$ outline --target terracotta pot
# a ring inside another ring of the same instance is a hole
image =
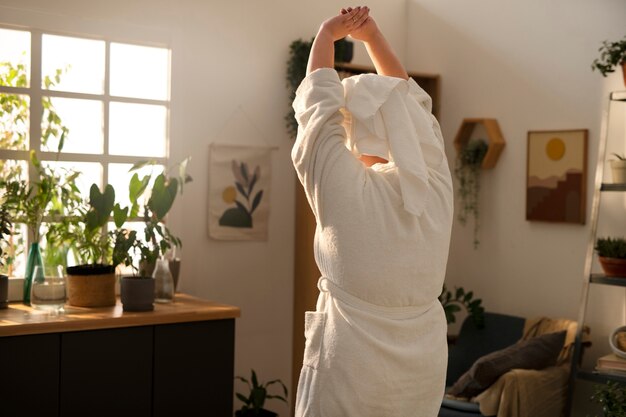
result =
[[[607,277],[622,277],[626,278],[626,259],[613,258],[599,257],[599,260],[604,271]]]
[[[155,280],[150,277],[139,277],[129,276],[127,277],[122,277],[120,284],[120,296],[124,311],[139,312],[154,310],[155,290]]]
[[[114,306],[116,303],[115,288],[115,268],[110,265],[80,265],[67,268],[68,304],[80,307],[101,307]]]

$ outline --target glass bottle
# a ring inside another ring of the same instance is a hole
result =
[[[172,275],[169,269],[168,261],[165,259],[157,259],[154,271],[152,275],[155,281],[155,302],[160,303],[171,303],[174,299],[174,283]]]
[[[26,305],[30,305],[31,289],[33,277],[35,266],[42,266],[43,262],[40,250],[39,243],[31,243],[29,250],[25,271],[24,284],[23,303]]]

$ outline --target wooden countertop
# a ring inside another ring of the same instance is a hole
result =
[[[151,312],[123,312],[119,298],[115,307],[95,308],[89,308],[75,307],[66,305],[65,312],[58,315],[52,315],[44,311],[37,310],[19,303],[11,303],[7,309],[0,310],[0,337],[10,336],[77,331],[176,323],[225,319],[232,319],[240,317],[240,308],[199,299],[185,294],[176,293],[174,302],[170,304],[154,303],[155,309]]]

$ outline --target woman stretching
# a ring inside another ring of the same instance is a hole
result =
[[[323,22],[312,46],[306,76],[299,88],[293,105],[299,125],[298,136],[292,152],[294,165],[316,219],[315,258],[322,275],[318,283],[320,293],[315,311],[305,313],[306,344],[296,401],[296,417],[436,417],[443,397],[447,358],[446,319],[438,297],[441,291],[447,262],[453,211],[452,184],[439,124],[431,113],[431,99],[408,75],[365,7],[342,9],[340,14]],[[334,42],[348,35],[364,43],[378,73],[354,76],[341,81],[334,67]]]

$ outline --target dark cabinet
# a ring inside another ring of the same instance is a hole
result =
[[[41,334],[12,337],[0,338],[0,415],[13,416],[58,416],[59,402],[59,374],[60,334]]]
[[[0,337],[0,361],[3,371],[0,380],[0,402],[3,415],[27,415],[64,417],[85,416],[147,417],[152,416],[201,416],[232,417],[234,358],[234,318],[206,321],[20,336]]]

